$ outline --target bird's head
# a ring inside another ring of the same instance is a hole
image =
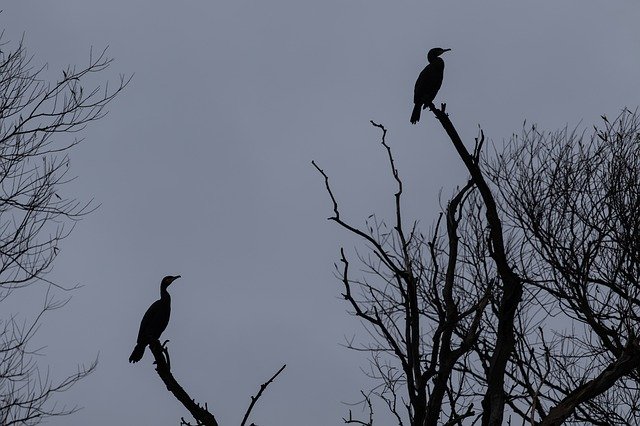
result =
[[[428,60],[430,61],[435,58],[438,57],[444,53],[451,50],[452,49],[445,49],[438,47],[431,49],[428,53]]]
[[[166,276],[162,279],[161,286],[161,287],[166,289],[172,282],[181,277],[180,275],[175,275],[177,276]]]

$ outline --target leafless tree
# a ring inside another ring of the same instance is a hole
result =
[[[545,308],[543,312],[519,311],[518,347],[514,354],[511,375],[514,388],[523,397],[511,404],[512,408],[536,407],[536,417],[545,425],[592,422],[598,424],[638,424],[640,401],[638,367],[640,363],[640,347],[638,321],[640,308],[640,116],[626,109],[612,121],[603,116],[603,123],[588,136],[584,131],[564,129],[557,132],[541,132],[534,126],[525,129],[520,138],[513,138],[501,154],[486,167],[501,199],[502,215],[512,240],[513,264],[529,289],[531,302]],[[544,323],[547,315],[553,315],[555,327]],[[533,357],[548,361],[536,363]]]
[[[13,45],[0,35],[0,301],[7,305],[15,291],[26,286],[43,285],[44,301],[35,317],[28,319],[18,314],[0,319],[0,425],[34,425],[49,417],[73,413],[78,407],[59,405],[55,395],[66,390],[92,371],[97,363],[79,367],[78,371],[59,381],[54,381],[47,370],[41,369],[35,358],[42,350],[34,344],[34,335],[47,313],[63,306],[67,300],[57,298],[53,290],[69,288],[50,281],[47,276],[59,251],[59,245],[72,231],[75,223],[94,208],[91,202],[81,202],[64,194],[65,184],[70,181],[68,152],[82,140],[73,137],[90,123],[104,117],[106,105],[120,93],[129,81],[122,76],[114,89],[98,86],[87,90],[87,80],[108,68],[112,61],[103,51],[96,55],[90,54],[88,64],[79,68],[67,67],[55,82],[45,80],[46,66],[37,66],[22,42]]]
[[[615,120],[594,129],[593,135],[577,131],[543,132],[528,127],[493,156],[483,154],[485,138],[481,130],[470,153],[463,143],[444,106],[429,106],[469,173],[468,181],[454,192],[427,237],[420,232],[417,220],[407,223],[402,210],[403,185],[383,125],[371,123],[382,131],[382,141],[397,189],[394,198],[395,214],[390,224],[371,215],[360,228],[343,218],[326,172],[317,165],[333,205],[331,220],[362,239],[364,247],[355,250],[355,260],[341,248],[337,271],[350,311],[363,322],[368,338],[361,344],[349,339],[348,347],[369,353],[369,375],[378,385],[363,394],[363,404],[370,414],[362,420],[350,412],[344,423],[373,425],[376,400],[392,414],[399,425],[528,424],[555,425],[563,423],[638,424],[640,348],[637,326],[640,259],[640,123],[637,114],[626,110]]]

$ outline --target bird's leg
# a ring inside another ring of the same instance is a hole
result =
[[[168,348],[167,349],[166,345],[169,341],[170,340],[165,340],[162,344],[162,350],[166,360],[168,370],[171,370],[170,359]]]
[[[162,356],[164,363],[166,366],[167,371],[170,371],[170,359],[167,346],[166,345],[170,340],[166,340],[161,344],[159,340],[156,340],[149,343],[149,347],[154,351],[154,347],[157,351],[158,348],[162,353]],[[153,364],[159,367],[158,362],[154,360]],[[156,360],[158,359],[156,356]]]

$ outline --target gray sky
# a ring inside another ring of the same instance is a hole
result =
[[[28,50],[55,75],[67,64],[87,64],[89,48],[108,48],[116,63],[101,77],[116,82],[118,73],[136,73],[132,84],[110,107],[110,115],[88,129],[86,142],[71,153],[72,169],[80,178],[64,190],[82,199],[95,198],[101,209],[85,219],[63,246],[52,277],[65,285],[82,284],[67,307],[49,316],[36,340],[49,346],[41,363],[53,365],[56,376],[74,370],[77,363],[89,362],[99,353],[99,369],[60,399],[86,407],[75,416],[50,420],[51,425],[175,425],[187,412],[166,390],[152,368],[149,351],[138,365],[127,364],[142,313],[158,296],[160,278],[170,273],[184,276],[172,286],[172,320],[166,331],[174,374],[192,396],[208,405],[222,425],[238,424],[252,394],[284,362],[289,366],[258,403],[253,418],[260,426],[341,424],[347,409],[340,401],[354,401],[368,384],[358,367],[367,365],[364,355],[346,350],[338,344],[361,328],[338,297],[341,289],[332,269],[342,244],[352,253],[356,241],[327,220],[331,204],[310,161],[314,159],[330,174],[345,217],[359,225],[371,212],[387,218],[393,206],[393,183],[371,119],[385,124],[405,183],[407,219],[421,219],[425,232],[437,215],[439,189],[446,196],[467,177],[440,127],[428,112],[417,126],[409,125],[413,85],[431,47],[447,47],[445,81],[436,101],[446,101],[452,119],[469,145],[480,124],[497,145],[521,128],[524,119],[548,129],[596,121],[601,114],[616,115],[622,107],[635,108],[640,102],[640,4],[636,1],[439,2],[350,0],[304,1],[110,1],[62,0],[46,2],[4,0],[0,19],[6,38],[17,41],[24,31]],[[27,312],[41,301],[37,298],[29,306],[2,305],[3,312]]]

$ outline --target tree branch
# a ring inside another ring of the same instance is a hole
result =
[[[157,340],[150,343],[149,346],[155,359],[157,373],[166,386],[169,391],[174,395],[191,414],[196,420],[200,424],[204,426],[219,426],[213,414],[209,412],[206,405],[203,407],[196,403],[188,394],[177,381],[172,374],[168,362],[168,351]]]
[[[286,368],[286,363],[266,382],[261,385],[259,390],[256,395],[251,397],[251,402],[246,411],[240,426],[244,426],[254,406],[262,394],[269,384],[273,382],[278,375]]]
[[[539,426],[558,426],[571,416],[578,406],[582,403],[590,400],[606,391],[614,385],[617,380],[629,374],[635,370],[640,366],[640,345],[638,341],[630,341],[621,356],[604,369],[598,376],[578,387],[568,395],[558,404],[550,410],[548,415],[540,422]]]
[[[505,402],[504,381],[506,366],[515,345],[514,328],[514,319],[517,308],[522,298],[523,284],[521,279],[508,264],[501,221],[499,217],[495,200],[479,166],[477,159],[480,154],[481,143],[476,143],[475,154],[471,155],[464,145],[457,131],[445,111],[446,105],[442,104],[441,109],[437,109],[432,103],[428,106],[442,125],[470,174],[472,179],[479,191],[486,207],[486,218],[489,226],[491,246],[490,254],[495,263],[503,285],[503,294],[498,313],[498,328],[494,350],[487,375],[487,389],[482,402],[483,409],[482,426],[501,426],[502,422]]]

